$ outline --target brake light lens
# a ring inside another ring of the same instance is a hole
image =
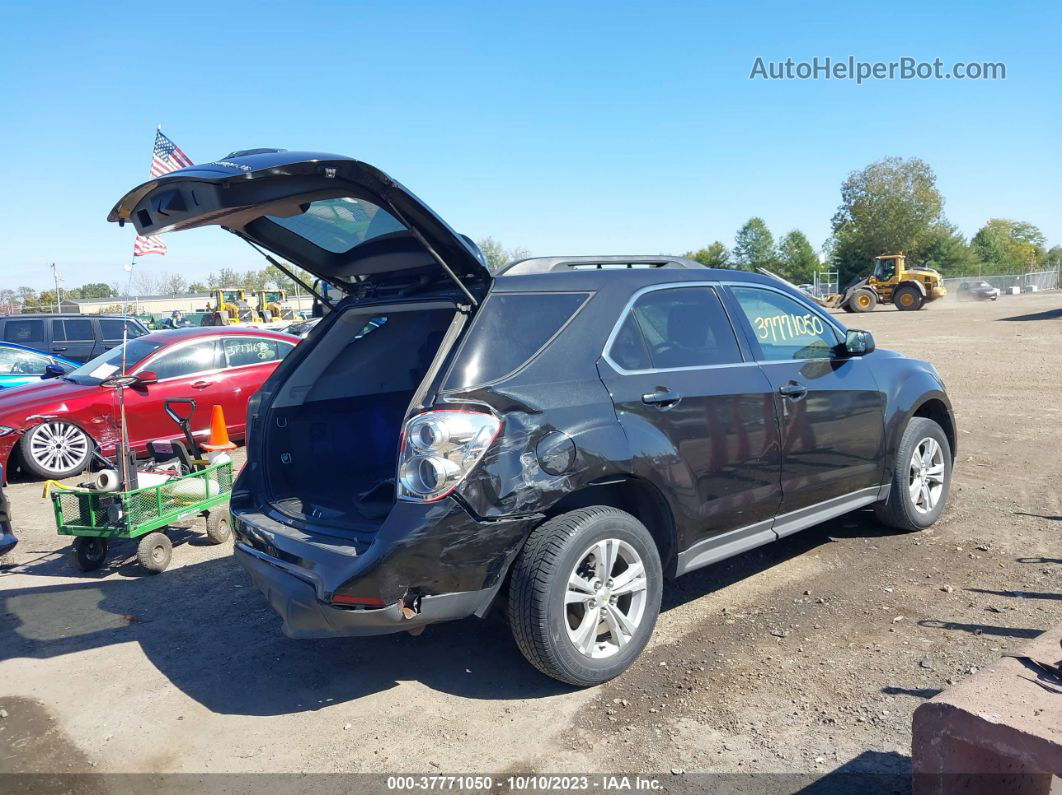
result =
[[[386,606],[384,601],[380,598],[376,597],[360,597],[337,593],[332,596],[332,603],[341,605],[362,607],[369,608],[381,608]]]
[[[453,491],[481,459],[501,430],[501,421],[493,415],[483,412],[459,410],[439,410],[424,413],[411,418],[404,428],[398,474],[399,498],[409,501],[430,502],[444,498]]]

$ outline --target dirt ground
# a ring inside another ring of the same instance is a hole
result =
[[[909,773],[911,713],[921,702],[1062,620],[1062,293],[1002,297],[995,303],[942,302],[909,314],[886,308],[844,321],[873,331],[879,345],[934,362],[946,382],[957,413],[959,449],[949,509],[931,531],[895,535],[876,524],[870,511],[854,514],[680,579],[667,587],[656,635],[632,671],[605,686],[579,692],[546,678],[525,663],[502,623],[475,619],[431,627],[418,639],[404,634],[359,640],[291,641],[224,547],[207,546],[200,532],[175,547],[171,569],[159,576],[140,575],[129,547],[112,551],[113,563],[93,575],[74,572],[37,483],[17,483],[8,488],[21,541],[0,574],[0,772],[486,772],[641,771],[664,775],[673,785],[697,772],[799,772],[816,777],[861,771]]]

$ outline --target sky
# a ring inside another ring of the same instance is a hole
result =
[[[1002,4],[983,2],[794,3],[594,2],[389,2],[35,3],[14,1],[0,5],[0,149],[6,156],[0,201],[0,287],[50,288],[53,261],[69,286],[124,280],[135,232],[104,221],[116,199],[146,178],[156,124],[196,162],[215,160],[233,150],[268,147],[335,152],[370,162],[400,180],[460,231],[537,254],[679,253],[720,240],[731,246],[735,232],[751,216],[762,216],[776,236],[800,228],[817,248],[826,241],[845,176],[885,156],[921,157],[935,169],[948,218],[970,237],[991,216],[1036,223],[1052,244],[1062,244],[1062,66],[1058,60],[1062,7],[1057,1]],[[931,60],[1006,63],[1005,81],[750,80],[757,56],[767,61],[849,58],[864,61]],[[258,268],[264,264],[249,247],[214,227],[168,235],[168,255],[139,257],[136,267],[198,279],[221,267]]]

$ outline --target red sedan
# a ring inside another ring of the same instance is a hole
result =
[[[191,425],[198,436],[208,432],[212,404],[222,405],[230,436],[237,440],[244,436],[248,401],[284,357],[301,340],[290,335],[248,327],[206,327],[155,332],[129,341],[108,351],[64,376],[0,392],[0,463],[10,466],[13,453],[26,472],[44,478],[63,478],[82,472],[89,464],[95,447],[107,456],[113,455],[119,434],[116,390],[101,386],[101,381],[121,371],[124,357],[125,372],[140,376],[141,381],[124,392],[130,443],[138,453],[144,453],[149,440],[180,437],[181,432],[162,410],[166,398],[194,398],[199,406]]]

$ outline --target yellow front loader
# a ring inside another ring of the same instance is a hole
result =
[[[841,293],[828,296],[823,300],[823,305],[831,308],[839,307],[848,312],[860,313],[873,311],[878,304],[892,304],[902,311],[921,310],[926,303],[942,298],[947,292],[940,273],[933,269],[920,266],[908,266],[904,253],[876,257],[873,273],[851,285]]]
[[[286,305],[286,292],[282,290],[262,290],[257,292],[257,311],[263,322],[267,323],[281,321],[296,320],[295,314],[291,308]]]
[[[809,294],[810,298],[825,308],[840,308],[848,312],[862,313],[873,311],[879,304],[892,303],[901,311],[919,310],[927,303],[945,296],[947,292],[940,273],[936,270],[919,266],[907,266],[905,254],[883,255],[875,258],[875,266],[872,274],[854,282],[841,292],[821,297]],[[761,272],[797,287],[780,276],[764,268],[759,268]]]
[[[261,322],[253,306],[248,303],[245,290],[236,288],[227,289],[216,289],[210,292],[215,304],[215,310],[221,313],[228,325],[235,325],[248,323]]]

